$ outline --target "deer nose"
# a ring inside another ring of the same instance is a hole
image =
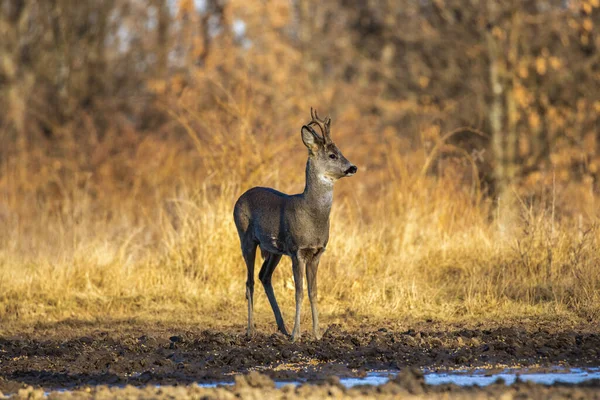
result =
[[[357,167],[353,165],[345,171],[345,174],[348,175],[352,175],[356,173],[357,171]]]

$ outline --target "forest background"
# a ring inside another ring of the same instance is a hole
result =
[[[244,190],[260,184],[293,194],[303,190],[306,153],[299,134],[312,106],[332,117],[332,137],[360,172],[336,185],[331,240],[320,267],[320,302],[324,323],[392,319],[466,321],[517,318],[597,320],[600,312],[600,246],[598,189],[600,169],[600,0],[408,0],[404,1],[314,0],[178,0],[68,1],[0,0],[0,215],[0,321],[21,322],[112,317],[245,324],[245,270],[232,217],[233,203]],[[275,273],[274,286],[286,315],[293,309],[293,283],[288,260]],[[258,321],[272,322],[267,301],[257,297]]]

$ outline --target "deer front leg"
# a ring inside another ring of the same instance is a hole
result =
[[[296,341],[301,337],[300,331],[300,327],[301,307],[303,299],[303,281],[305,273],[306,265],[304,258],[297,254],[292,257],[292,264],[293,274],[295,285],[295,290],[296,310],[294,327],[292,333],[292,342]]]
[[[321,336],[319,332],[318,313],[317,304],[317,274],[321,252],[320,252],[306,265],[306,271],[308,291],[312,315],[313,329],[313,334],[316,340],[320,340]]]

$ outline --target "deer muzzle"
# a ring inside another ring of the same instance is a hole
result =
[[[353,165],[352,166],[348,168],[345,172],[346,177],[347,176],[351,176],[354,175],[357,171],[357,167]]]

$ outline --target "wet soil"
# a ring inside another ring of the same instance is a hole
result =
[[[277,388],[274,381],[267,376],[254,371],[248,374],[236,376],[234,385],[211,388],[200,387],[196,385],[159,387],[152,385],[141,387],[130,386],[118,387],[105,385],[82,388],[67,392],[56,391],[48,393],[30,386],[19,390],[15,397],[26,399],[40,399],[46,396],[49,399],[118,399],[122,398],[135,399],[260,399],[321,399],[325,398],[338,399],[383,399],[400,398],[423,399],[475,399],[490,398],[506,400],[515,399],[600,399],[600,380],[578,385],[556,384],[550,386],[521,382],[508,386],[500,381],[485,387],[463,387],[452,385],[429,386],[424,383],[423,374],[418,370],[406,368],[390,381],[380,386],[358,386],[348,389],[341,385],[338,378],[332,377],[314,384],[305,384],[297,386],[289,385]]]
[[[396,370],[412,367],[431,369],[531,367],[540,368],[562,365],[566,367],[600,366],[600,329],[594,325],[564,327],[556,324],[512,324],[508,326],[464,326],[422,323],[411,326],[390,325],[372,328],[329,326],[319,342],[306,334],[300,342],[292,343],[284,335],[261,333],[250,339],[245,336],[241,327],[204,330],[178,326],[140,324],[125,321],[118,323],[89,323],[67,322],[4,331],[0,336],[0,392],[13,393],[28,386],[45,390],[102,385],[184,385],[199,382],[232,382],[236,374],[245,374],[258,370],[270,379],[318,381],[330,376],[360,376],[368,370]]]

